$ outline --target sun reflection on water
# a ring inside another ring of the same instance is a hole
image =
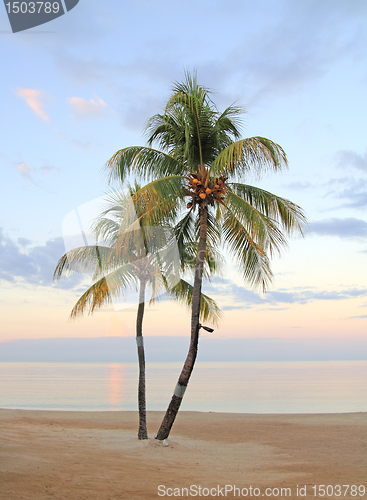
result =
[[[107,370],[108,370],[109,388],[109,402],[111,406],[111,410],[116,410],[121,409],[121,405],[124,399],[124,377],[125,373],[122,364],[116,363],[112,363],[114,364],[109,364]]]

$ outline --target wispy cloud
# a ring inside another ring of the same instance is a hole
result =
[[[0,279],[4,280],[10,283],[16,283],[20,280],[32,285],[52,286],[53,273],[59,259],[65,251],[63,239],[60,237],[48,240],[44,245],[31,246],[31,241],[24,238],[19,238],[15,241],[4,233],[2,228],[0,228]],[[80,284],[83,278],[75,274],[69,278],[58,283],[58,287],[70,289]]]
[[[91,118],[96,119],[104,118],[109,115],[110,111],[110,107],[101,99],[96,95],[88,101],[83,98],[78,97],[74,97],[68,98],[68,103],[71,108],[73,112],[73,115],[76,120],[87,119]]]
[[[335,158],[337,166],[344,169],[347,167],[352,167],[362,171],[367,172],[367,149],[364,154],[357,153],[356,151],[346,150],[342,150],[335,153]]]
[[[367,238],[367,222],[364,220],[351,217],[349,218],[333,218],[310,223],[307,230],[308,234],[315,234],[325,236],[336,236],[342,238]]]
[[[367,206],[367,178],[345,177],[344,178],[332,179],[325,185],[328,189],[327,195],[332,196],[338,199],[347,201],[341,206],[352,208],[363,208]]]
[[[363,297],[367,297],[367,289],[363,288],[353,288],[333,291],[305,289],[289,290],[280,290],[270,291],[263,295],[261,295],[253,291],[237,285],[230,280],[226,279],[220,279],[214,278],[211,283],[205,286],[205,292],[216,298],[220,302],[226,303],[222,308],[224,310],[231,310],[240,309],[257,305],[270,305],[270,306],[290,304],[304,304],[315,301],[336,301]],[[228,304],[229,300],[233,304]]]
[[[230,76],[232,82],[241,82],[245,95],[249,96],[247,107],[266,102],[271,98],[285,97],[297,92],[311,82],[325,75],[330,69],[347,57],[357,57],[364,53],[366,36],[359,19],[366,19],[367,9],[363,2],[334,2],[326,0],[321,3],[314,0],[303,2],[277,2],[275,11],[273,2],[266,2],[268,8],[272,13],[271,18],[267,17],[268,22],[255,32],[248,31],[234,49],[226,54],[225,59],[212,66],[210,80],[219,82],[218,88],[226,87]],[[260,3],[258,8],[253,8],[256,17],[264,12],[264,4]]]
[[[39,169],[42,174],[47,175],[48,175],[55,172],[59,172],[60,170],[59,168],[52,166],[43,166]]]
[[[44,109],[46,105],[45,101],[46,99],[46,94],[41,91],[33,89],[21,88],[16,88],[16,95],[24,100],[27,104],[35,113],[38,116],[45,121],[49,121],[49,118]]]
[[[43,176],[52,174],[60,171],[60,169],[54,166],[50,165],[45,165],[38,168],[31,168],[24,162],[12,162],[13,166],[21,176],[25,180],[43,189],[41,185],[34,180],[34,175],[41,173]]]
[[[290,189],[299,190],[304,190],[312,188],[314,186],[308,181],[296,181],[288,184],[283,184],[283,186]]]
[[[77,140],[73,139],[75,140],[71,140],[71,142],[73,145],[75,147],[79,149],[86,150],[90,149],[96,144],[94,144],[90,141],[81,141]]]

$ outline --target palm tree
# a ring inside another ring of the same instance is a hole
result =
[[[147,288],[150,284],[152,288],[151,304],[156,300],[156,295],[161,288],[175,298],[190,306],[192,302],[192,285],[178,277],[178,270],[172,254],[172,237],[170,237],[170,229],[166,224],[159,228],[146,225],[146,219],[149,214],[151,221],[154,208],[146,195],[145,189],[137,185],[129,189],[129,194],[115,193],[108,197],[109,205],[94,225],[97,240],[101,235],[106,245],[97,244],[74,249],[66,253],[60,258],[54,273],[55,280],[74,270],[86,272],[93,270],[96,281],[84,292],[71,311],[71,318],[75,318],[83,314],[88,307],[90,315],[98,308],[125,293],[134,285],[138,292],[138,307],[136,323],[136,337],[139,367],[138,398],[139,420],[138,439],[148,439],[146,417],[145,360],[145,355],[142,330]],[[216,323],[220,315],[219,309],[214,301],[206,296],[202,296],[201,318]],[[187,267],[183,259],[180,266]]]
[[[168,437],[189,381],[196,359],[200,326],[199,320],[202,282],[205,261],[221,247],[234,258],[246,281],[253,286],[260,286],[265,290],[272,278],[269,258],[286,244],[286,235],[295,231],[301,233],[306,220],[301,208],[290,201],[254,186],[240,182],[250,173],[259,175],[267,171],[280,171],[287,166],[286,154],[279,145],[264,137],[240,138],[240,131],[242,108],[232,105],[220,113],[212,101],[210,92],[198,84],[195,76],[187,74],[184,82],[175,84],[163,114],[157,114],[150,119],[147,126],[148,146],[129,147],[118,151],[107,164],[111,180],[116,178],[123,182],[130,175],[156,180],[151,186],[151,194],[156,193],[157,199],[170,200],[182,209],[182,217],[177,226],[180,230],[178,240],[181,247],[185,246],[185,237],[196,226],[196,258],[191,317],[191,337],[189,351],[172,398],[157,435],[158,439],[162,440]],[[159,147],[153,148],[154,142]]]

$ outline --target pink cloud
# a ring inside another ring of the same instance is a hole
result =
[[[19,162],[21,163],[16,163],[14,164],[16,169],[22,176],[25,179],[33,182],[33,180],[31,174],[31,169],[23,162]]]
[[[75,97],[68,98],[68,104],[72,109],[74,114],[74,118],[78,119],[83,118],[99,118],[103,117],[107,115],[109,111],[109,106],[101,99],[96,95],[88,101],[83,98]]]
[[[22,162],[12,162],[13,166],[22,177],[25,180],[30,182],[35,185],[44,189],[38,182],[36,182],[34,177],[38,178],[41,173],[43,178],[50,174],[57,173],[61,170],[59,168],[52,166],[43,166],[39,168],[30,168],[26,163]]]
[[[36,114],[38,116],[45,121],[49,121],[49,117],[44,110],[45,104],[44,99],[45,101],[45,96],[43,92],[34,89],[30,89],[24,88],[23,89],[17,88],[16,91],[16,95],[20,97],[25,100],[25,101],[31,108]]]

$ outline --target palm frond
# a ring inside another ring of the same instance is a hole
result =
[[[253,137],[236,141],[221,151],[211,165],[210,169],[211,175],[219,176],[220,175],[232,178],[240,178],[249,173],[254,173],[259,175],[264,172],[272,170],[279,171],[288,166],[285,152],[279,145],[268,139],[261,137]]]
[[[287,245],[286,239],[280,228],[276,219],[269,216],[250,204],[247,200],[243,198],[229,189],[227,189],[224,202],[226,207],[246,229],[249,238],[264,249],[264,251],[269,251],[271,256],[276,250],[279,253],[282,247]]]
[[[200,321],[209,321],[213,324],[218,324],[221,316],[221,312],[216,302],[211,298],[204,294],[201,294],[200,313]],[[169,295],[170,295],[180,302],[184,303],[187,307],[191,307],[192,304],[193,286],[186,281],[181,279],[179,283],[174,287],[168,291]]]
[[[92,246],[80,247],[66,252],[59,260],[56,266],[53,277],[56,281],[63,275],[71,273],[72,271],[82,273],[90,273],[101,272],[109,268],[116,266],[118,257],[110,247],[105,247],[97,245],[90,245]]]
[[[185,173],[182,168],[182,166],[175,158],[164,152],[147,147],[141,146],[134,146],[119,150],[113,155],[107,163],[105,168],[109,176],[110,181],[117,179],[124,182],[129,174],[132,174],[146,180],[152,178],[154,179],[171,175],[181,175]]]
[[[83,314],[89,306],[88,314],[92,314],[96,308],[99,308],[106,304],[111,303],[112,299],[119,296],[130,287],[132,283],[138,283],[139,280],[131,264],[127,264],[120,267],[114,271],[105,275],[97,281],[85,292],[82,295],[74,306],[69,317],[74,318]]]
[[[231,105],[224,110],[217,118],[215,124],[214,132],[222,139],[221,143],[224,144],[227,142],[228,147],[232,142],[232,136],[235,140],[240,138],[240,129],[242,125],[243,121],[240,116],[246,111],[242,107]],[[222,149],[224,147],[221,145]]]
[[[239,196],[255,209],[270,218],[279,222],[283,229],[288,233],[299,232],[302,236],[306,222],[306,217],[301,207],[288,200],[275,195],[267,191],[254,186],[237,183],[232,183],[228,185],[235,194]]]
[[[272,273],[270,267],[270,262],[263,244],[259,244],[248,231],[244,223],[229,209],[227,209],[223,219],[223,243],[233,257],[245,279],[251,286],[261,286],[264,291],[270,283],[272,278]]]

